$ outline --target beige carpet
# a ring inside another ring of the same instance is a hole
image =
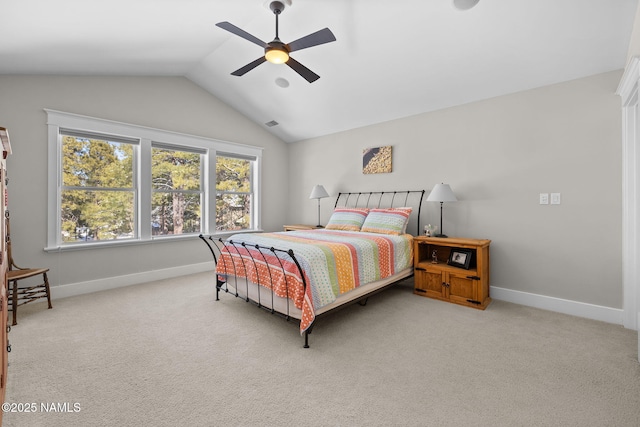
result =
[[[11,346],[6,402],[36,405],[36,413],[4,413],[5,426],[345,426],[640,426],[640,365],[637,361],[637,333],[617,326],[496,301],[483,312],[413,295],[411,279],[370,299],[365,307],[355,305],[319,321],[310,337],[311,349],[303,349],[297,326],[227,295],[215,303],[211,273],[207,273],[54,301],[53,310],[38,302],[20,308],[17,324],[10,333]],[[51,402],[62,412],[43,412],[42,404],[51,409]]]

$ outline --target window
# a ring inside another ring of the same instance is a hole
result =
[[[195,233],[201,233],[202,206],[203,194],[201,177],[202,173],[202,158],[204,154],[183,148],[174,148],[153,144],[151,157],[152,161],[151,169],[152,177],[152,194],[151,213],[152,235],[161,235]]]
[[[222,155],[218,154],[216,161],[216,230],[244,230],[252,228],[251,211],[253,191],[252,166],[253,160],[248,158],[241,158],[231,155]]]
[[[49,138],[48,229],[47,250],[69,249],[97,245],[127,244],[158,239],[170,240],[175,238],[220,232],[260,230],[259,203],[259,170],[261,159],[261,148],[254,147],[50,110],[46,110],[48,117]]]
[[[133,238],[134,232],[135,187],[133,177],[134,145],[135,141],[129,141],[118,138],[72,131],[63,129],[60,133],[62,149],[62,178],[60,224],[61,240],[66,243],[82,241],[122,239]]]

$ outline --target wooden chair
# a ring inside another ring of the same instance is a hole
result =
[[[17,310],[18,306],[32,302],[42,298],[46,298],[48,302],[48,309],[52,308],[49,283],[47,276],[48,268],[23,268],[16,265],[12,256],[10,226],[9,218],[7,216],[6,221],[7,252],[9,265],[7,280],[9,304],[9,309],[13,311],[13,320],[12,325],[17,325]],[[22,280],[39,276],[41,274],[43,283],[35,285],[30,284],[19,286],[18,282]]]

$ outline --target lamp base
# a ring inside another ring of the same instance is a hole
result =
[[[442,234],[435,234],[434,237],[446,238],[449,236]]]
[[[324,226],[319,224],[315,226],[317,227],[315,228],[324,228]]]

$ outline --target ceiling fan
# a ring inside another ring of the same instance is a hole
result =
[[[254,36],[232,24],[226,21],[215,24],[217,26],[243,38],[264,48],[265,55],[231,73],[233,76],[241,76],[266,61],[276,64],[286,64],[304,78],[310,83],[315,81],[321,77],[289,56],[290,53],[299,50],[335,41],[336,39],[332,32],[327,28],[318,31],[286,44],[279,39],[278,30],[278,18],[286,6],[280,1],[272,1],[269,6],[271,10],[275,15],[276,21],[276,33],[273,41],[266,43]],[[290,1],[284,0],[290,5]]]

